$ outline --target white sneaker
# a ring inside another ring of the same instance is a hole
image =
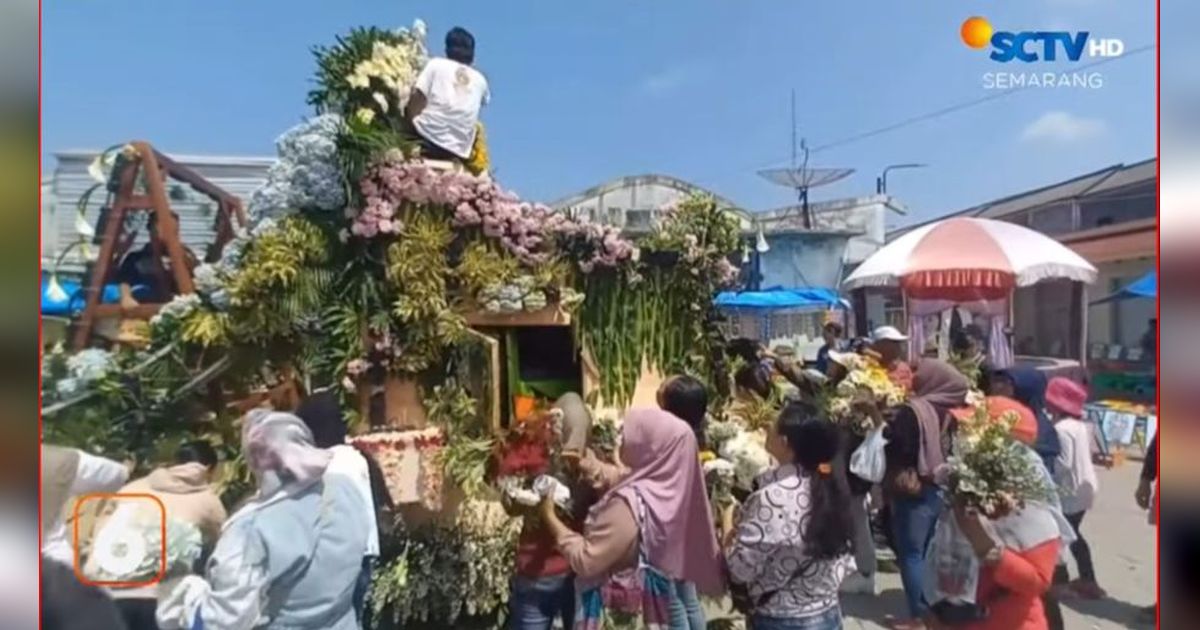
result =
[[[861,594],[878,595],[874,575],[867,576],[855,571],[846,577],[840,587],[840,592],[847,594]]]

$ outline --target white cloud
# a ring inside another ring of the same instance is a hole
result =
[[[1089,140],[1104,135],[1108,130],[1108,126],[1102,119],[1081,117],[1064,111],[1052,111],[1044,114],[1025,127],[1021,134],[1021,139],[1028,142],[1046,141],[1061,142],[1077,142]]]
[[[643,78],[638,86],[642,93],[652,96],[661,96],[680,88],[691,80],[691,73],[680,67],[675,67],[662,70]]]

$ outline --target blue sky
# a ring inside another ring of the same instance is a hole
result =
[[[549,201],[621,175],[656,171],[696,182],[755,210],[786,204],[793,194],[759,179],[756,169],[788,164],[790,152],[789,91],[796,89],[799,134],[815,147],[989,94],[980,84],[983,72],[998,70],[1070,70],[1072,64],[999,65],[961,43],[958,27],[969,15],[985,15],[998,30],[1091,30],[1095,36],[1122,38],[1128,49],[1154,43],[1154,4],[1127,0],[1058,0],[879,2],[834,2],[693,0],[441,1],[215,0],[107,0],[103,2],[55,2],[43,4],[43,165],[52,167],[54,150],[101,147],[128,139],[145,138],[169,153],[270,156],[277,134],[310,113],[303,100],[314,68],[309,49],[356,25],[402,26],[419,16],[429,24],[431,49],[440,52],[444,30],[459,24],[475,32],[478,42],[477,65],[490,77],[494,100],[484,115],[498,178],[528,199]],[[1154,56],[1152,51],[1103,66],[1104,88],[1029,90],[900,130],[812,154],[810,165],[857,168],[850,180],[811,193],[816,199],[872,193],[877,172],[892,162],[926,162],[930,168],[892,174],[889,188],[920,220],[1116,163],[1153,157],[1155,146]]]

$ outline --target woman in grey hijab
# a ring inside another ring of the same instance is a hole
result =
[[[291,630],[356,630],[360,627],[352,602],[367,544],[368,522],[362,496],[348,477],[324,474],[332,457],[329,451],[315,447],[311,431],[296,415],[256,408],[243,419],[242,452],[259,488],[255,496],[226,522],[203,577],[187,576],[160,599],[156,618],[160,628],[186,630],[256,630],[277,628]]]

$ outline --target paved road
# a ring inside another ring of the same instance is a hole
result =
[[[1099,471],[1101,490],[1095,509],[1086,516],[1081,529],[1090,544],[1099,582],[1110,593],[1107,599],[1096,601],[1072,600],[1062,602],[1066,626],[1069,630],[1124,628],[1153,628],[1152,624],[1137,624],[1138,608],[1154,603],[1156,578],[1155,561],[1155,530],[1146,523],[1146,513],[1137,508],[1133,498],[1140,470],[1140,462],[1130,460],[1118,468]],[[905,607],[899,574],[883,573],[879,576],[881,593],[878,597],[846,595],[842,598],[846,629],[881,629],[886,616],[903,614]],[[1078,575],[1072,564],[1071,576]],[[714,621],[720,615],[712,614]]]

